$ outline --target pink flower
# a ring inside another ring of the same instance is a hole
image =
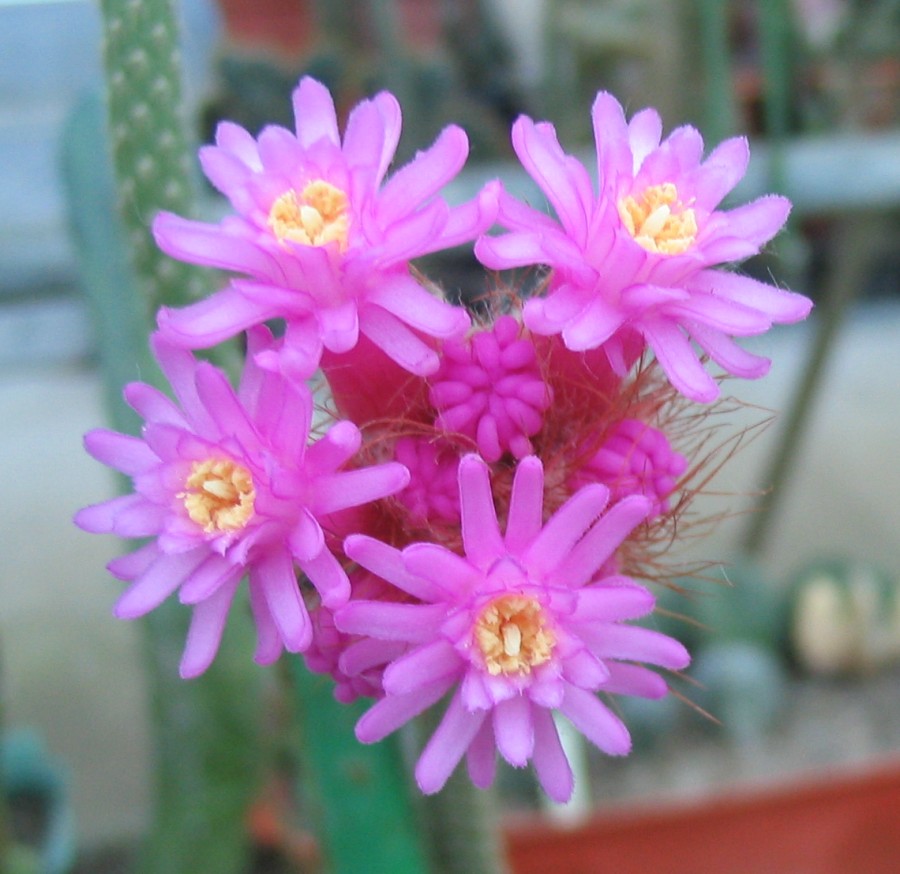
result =
[[[506,451],[521,459],[533,451],[529,437],[541,430],[544,411],[551,405],[552,393],[542,377],[534,346],[528,338],[520,336],[519,323],[512,316],[500,316],[489,330],[478,331],[466,341],[446,341],[442,346],[441,366],[431,381],[430,401],[438,412],[436,425],[444,430],[464,435],[475,441],[482,456],[489,462],[497,462]]]
[[[181,667],[183,677],[202,674],[215,656],[235,591],[246,573],[258,637],[257,662],[272,663],[283,650],[302,652],[311,643],[312,629],[297,581],[295,565],[302,570],[330,609],[343,604],[351,594],[347,575],[328,546],[324,530],[335,514],[393,493],[407,484],[408,472],[396,462],[359,470],[342,470],[360,447],[360,431],[348,421],[335,424],[322,439],[308,446],[313,403],[309,391],[253,364],[252,356],[272,340],[266,328],[258,328],[249,337],[250,358],[237,393],[221,371],[156,337],[153,349],[181,407],[149,385],[134,382],[125,388],[126,400],[145,420],[142,439],[106,430],[89,431],[84,441],[91,456],[133,478],[134,493],[80,510],[75,523],[91,533],[112,533],[124,538],[155,538],[146,545],[108,565],[114,576],[132,583],[118,600],[114,613],[124,619],[147,614],[178,589],[180,600],[194,609]]]
[[[193,221],[162,212],[153,227],[159,247],[177,259],[226,269],[245,276],[210,298],[180,310],[162,310],[159,325],[171,340],[189,348],[208,347],[270,318],[283,318],[288,323],[282,365],[302,378],[316,370],[323,347],[339,354],[354,348],[361,332],[409,371],[427,375],[438,367],[436,354],[422,336],[444,338],[463,334],[470,322],[464,310],[437,299],[410,276],[410,259],[474,239],[494,221],[496,194],[491,186],[475,199],[452,209],[436,193],[459,172],[468,154],[467,137],[459,127],[448,126],[433,145],[383,183],[400,135],[401,111],[394,97],[386,92],[359,103],[351,113],[341,140],[333,100],[325,86],[305,76],[293,94],[296,133],[270,125],[256,139],[232,122],[219,125],[215,145],[200,149],[201,165],[212,184],[228,198],[235,212],[216,225]]]
[[[611,500],[615,501],[632,494],[641,494],[652,501],[651,517],[666,513],[669,507],[668,499],[676,487],[678,478],[687,470],[688,462],[684,456],[674,451],[664,433],[637,419],[625,419],[618,423],[597,451],[592,454],[572,478],[571,487],[576,488],[591,482],[601,482],[611,490]]]
[[[460,514],[457,475],[459,455],[455,448],[437,439],[405,437],[398,440],[394,452],[394,458],[410,471],[409,485],[396,495],[396,499],[406,508],[410,521],[415,524],[426,524],[430,522],[458,523]]]
[[[742,350],[731,338],[763,333],[774,324],[802,320],[812,307],[808,298],[714,267],[753,256],[777,233],[787,218],[790,203],[783,197],[767,196],[727,212],[718,209],[719,203],[744,175],[749,156],[746,139],[727,139],[702,162],[703,142],[697,129],[681,126],[661,142],[661,119],[654,110],[642,110],[627,123],[622,107],[610,94],[599,93],[592,110],[600,186],[596,195],[588,171],[578,160],[562,151],[553,127],[521,116],[513,126],[512,139],[518,157],[552,204],[559,222],[503,193],[498,220],[511,233],[479,239],[475,252],[485,265],[498,269],[543,264],[553,268],[546,296],[528,301],[524,310],[524,323],[538,334],[560,334],[573,351],[604,347],[613,365],[624,369],[623,343],[636,331],[651,348],[674,386],[693,401],[708,402],[718,396],[718,385],[705,371],[691,341],[727,372],[752,379],[767,373],[769,361]]]
[[[388,647],[407,643],[409,652],[391,659],[382,677],[385,695],[358,721],[357,737],[368,744],[384,737],[455,689],[445,714],[417,762],[416,777],[422,792],[438,792],[464,755],[472,781],[481,788],[493,782],[496,750],[515,767],[531,761],[548,796],[562,802],[572,794],[573,776],[553,723],[552,711],[558,710],[600,749],[615,756],[628,753],[631,739],[620,719],[596,696],[598,692],[658,697],[667,693],[664,679],[633,660],[675,669],[685,668],[690,658],[679,642],[654,631],[622,623],[649,613],[655,600],[646,589],[624,576],[597,577],[597,572],[648,513],[651,503],[642,496],[630,496],[607,510],[608,489],[598,484],[583,487],[543,524],[543,467],[535,455],[518,462],[504,535],[500,532],[486,463],[472,454],[459,463],[464,558],[431,542],[413,544],[401,552],[373,538],[355,534],[344,541],[347,555],[420,602],[393,605],[378,601],[354,601],[336,612],[336,623],[347,633],[366,635]]]

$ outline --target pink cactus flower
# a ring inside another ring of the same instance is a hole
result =
[[[455,448],[438,439],[405,437],[398,440],[394,452],[394,458],[410,471],[409,485],[396,495],[396,499],[405,507],[413,524],[425,524],[429,522],[458,523],[460,514],[457,474],[459,455]]]
[[[675,388],[691,399],[706,403],[718,397],[718,386],[702,366],[695,345],[724,370],[746,379],[765,375],[770,361],[742,350],[731,338],[761,334],[774,324],[801,321],[812,308],[807,298],[731,272],[712,268],[754,256],[783,226],[791,205],[781,196],[766,196],[727,212],[719,209],[720,202],[745,174],[750,152],[745,138],[727,139],[704,160],[700,133],[689,125],[676,129],[661,143],[661,119],[655,111],[646,108],[627,122],[621,105],[608,93],[598,94],[592,112],[599,178],[597,194],[586,167],[562,150],[552,125],[520,117],[513,126],[512,141],[519,159],[547,197],[559,221],[502,194],[498,220],[510,233],[478,240],[475,253],[486,266],[499,269],[542,264],[552,268],[546,295],[528,301],[524,310],[524,323],[537,334],[561,334],[570,350],[605,349],[613,366],[623,367],[623,342],[635,331],[653,351]]]
[[[181,408],[152,386],[134,382],[125,388],[126,400],[146,420],[141,438],[99,429],[86,434],[85,445],[92,457],[133,478],[134,492],[81,510],[74,521],[91,533],[112,533],[124,538],[154,538],[135,552],[114,560],[108,567],[115,577],[131,582],[116,604],[115,614],[124,619],[146,614],[177,590],[181,601],[194,609],[181,666],[181,676],[192,677],[204,672],[215,656],[235,591],[246,574],[258,638],[255,660],[266,665],[278,658],[283,649],[299,653],[311,644],[312,628],[297,580],[297,567],[307,576],[328,608],[340,607],[351,595],[348,577],[327,543],[325,531],[333,515],[396,492],[407,483],[408,471],[397,462],[356,470],[343,469],[361,445],[359,430],[350,422],[338,422],[319,441],[307,446],[313,409],[309,390],[253,365],[253,355],[272,340],[267,329],[257,328],[249,336],[250,357],[237,393],[221,371],[156,337],[153,348]]]
[[[347,633],[366,635],[386,647],[407,643],[410,651],[391,660],[383,674],[384,695],[356,724],[361,742],[376,742],[454,690],[447,710],[416,764],[416,780],[424,793],[438,792],[464,755],[472,781],[481,788],[493,782],[497,749],[507,762],[520,767],[532,761],[543,788],[552,799],[565,802],[572,794],[573,776],[553,722],[552,711],[559,711],[606,754],[624,755],[631,749],[628,730],[597,693],[660,697],[667,693],[667,682],[637,661],[677,670],[687,666],[690,657],[679,642],[652,630],[623,623],[649,613],[655,601],[649,591],[623,575],[598,576],[598,571],[650,511],[650,500],[634,495],[607,509],[608,489],[598,484],[583,487],[543,523],[543,467],[535,455],[520,460],[515,473],[505,532],[500,532],[486,462],[472,454],[460,462],[459,479],[464,557],[432,543],[416,543],[401,551],[361,534],[345,540],[346,555],[419,601],[392,605],[381,601],[353,601],[335,613],[337,625]]]
[[[386,91],[358,104],[349,116],[342,140],[332,97],[323,84],[305,76],[293,94],[296,133],[277,126],[266,127],[256,139],[238,125],[226,122],[219,125],[215,145],[200,150],[201,165],[212,184],[228,198],[235,212],[214,225],[163,213],[155,219],[154,232],[160,248],[177,259],[230,270],[244,277],[208,299],[180,310],[163,309],[159,317],[160,328],[172,341],[189,348],[206,348],[270,318],[284,318],[287,324],[281,364],[292,373],[303,378],[314,371],[324,348],[340,354],[353,348],[362,333],[410,372],[424,375],[437,369],[437,357],[424,337],[445,338],[462,334],[470,324],[466,312],[429,294],[409,273],[410,259],[471,240],[491,225],[496,211],[496,192],[491,185],[473,200],[452,208],[437,194],[463,166],[469,149],[465,133],[456,126],[447,127],[432,146],[382,184],[395,152],[401,125],[400,107]]]
[[[599,482],[610,488],[612,502],[629,495],[640,493],[652,501],[650,518],[666,513],[669,508],[669,498],[676,488],[678,479],[687,470],[688,462],[684,456],[674,451],[664,433],[637,419],[624,419],[618,423],[603,443],[587,460],[572,478],[571,486],[576,489],[590,482]]]
[[[439,428],[471,438],[486,461],[497,462],[506,451],[520,459],[533,452],[530,438],[540,430],[544,412],[552,403],[552,393],[542,377],[534,345],[525,337],[521,336],[519,323],[512,316],[500,316],[488,330],[477,331],[466,341],[448,341],[443,344],[440,368],[431,380],[430,401],[438,412],[436,423]]]

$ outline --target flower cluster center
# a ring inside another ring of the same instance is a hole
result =
[[[482,655],[486,668],[491,675],[529,674],[532,668],[547,662],[551,657],[556,641],[555,635],[547,626],[544,612],[540,604],[533,598],[521,595],[504,595],[490,602],[479,615],[474,628],[474,637]]]
[[[341,251],[346,248],[349,228],[348,198],[345,192],[324,180],[314,180],[306,185],[300,193],[291,188],[276,199],[269,212],[268,225],[281,243],[286,240],[311,246],[323,246],[336,241]]]
[[[650,252],[662,254],[679,254],[685,252],[694,242],[698,231],[695,213],[692,208],[684,206],[678,199],[678,191],[673,182],[650,186],[638,197],[628,196],[619,201],[618,212],[624,224],[637,243]]]
[[[185,482],[185,491],[179,495],[190,518],[208,533],[227,532],[239,530],[249,522],[254,512],[255,490],[252,476],[246,468],[230,460],[208,459],[193,463],[191,471]]]

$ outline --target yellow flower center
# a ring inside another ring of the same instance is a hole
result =
[[[475,624],[474,637],[483,657],[485,666],[491,675],[529,674],[532,668],[541,665],[550,659],[556,642],[555,636],[546,623],[546,618],[540,605],[535,599],[521,595],[504,595],[489,603],[482,611]]]
[[[694,210],[683,205],[679,200],[676,186],[672,182],[648,187],[638,198],[628,196],[619,201],[618,212],[624,224],[637,243],[650,252],[669,255],[683,253],[694,243],[698,230]]]
[[[254,510],[255,490],[251,474],[246,468],[230,460],[209,459],[193,463],[191,471],[185,482],[185,490],[178,495],[183,502],[189,517],[208,533],[229,532],[241,529],[251,520]]]
[[[306,185],[299,194],[294,189],[290,189],[275,200],[269,212],[268,225],[281,243],[286,240],[312,246],[322,246],[336,241],[341,251],[346,248],[349,228],[348,199],[344,191],[323,180],[314,180]]]

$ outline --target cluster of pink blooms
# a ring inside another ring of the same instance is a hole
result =
[[[512,128],[514,150],[553,208],[555,218],[514,198],[492,181],[472,200],[452,207],[439,195],[467,160],[467,136],[453,125],[407,165],[387,175],[401,131],[400,107],[387,92],[354,107],[341,134],[332,97],[320,83],[304,77],[293,95],[297,131],[268,126],[257,138],[227,122],[200,154],[203,170],[234,210],[216,225],[162,213],[153,224],[158,245],[174,258],[229,271],[235,278],[207,300],[159,314],[153,349],[176,400],[142,382],[127,386],[126,399],[145,421],[141,438],[98,429],[85,438],[91,455],[133,479],[133,493],[81,510],[76,522],[86,530],[149,540],[108,567],[127,585],[114,610],[122,618],[140,617],[174,594],[193,611],[180,673],[197,677],[215,657],[232,602],[245,580],[257,633],[256,661],[267,665],[286,652],[302,654],[311,670],[332,674],[338,699],[375,698],[356,728],[360,741],[375,742],[445,699],[444,715],[417,762],[416,777],[423,792],[437,792],[463,757],[476,786],[492,783],[498,753],[515,767],[531,763],[547,795],[560,802],[572,794],[573,777],[553,719],[557,711],[606,754],[627,754],[630,735],[609,701],[617,695],[661,697],[670,690],[663,673],[685,669],[690,657],[680,642],[633,621],[652,613],[655,597],[640,581],[642,551],[673,518],[692,463],[673,444],[672,409],[716,399],[719,383],[705,369],[710,361],[734,376],[756,378],[769,366],[733,341],[807,316],[808,299],[720,268],[759,252],[783,225],[790,206],[776,195],[725,212],[717,207],[746,171],[746,140],[728,140],[703,160],[703,142],[694,128],[681,127],[662,140],[659,114],[645,109],[629,121],[613,97],[600,93],[593,108],[598,178],[561,149],[552,126],[521,117]],[[411,264],[421,256],[473,242],[476,257],[491,270],[528,267],[537,292],[495,291],[483,318],[442,299]],[[242,334],[247,361],[238,385],[193,353]]]

